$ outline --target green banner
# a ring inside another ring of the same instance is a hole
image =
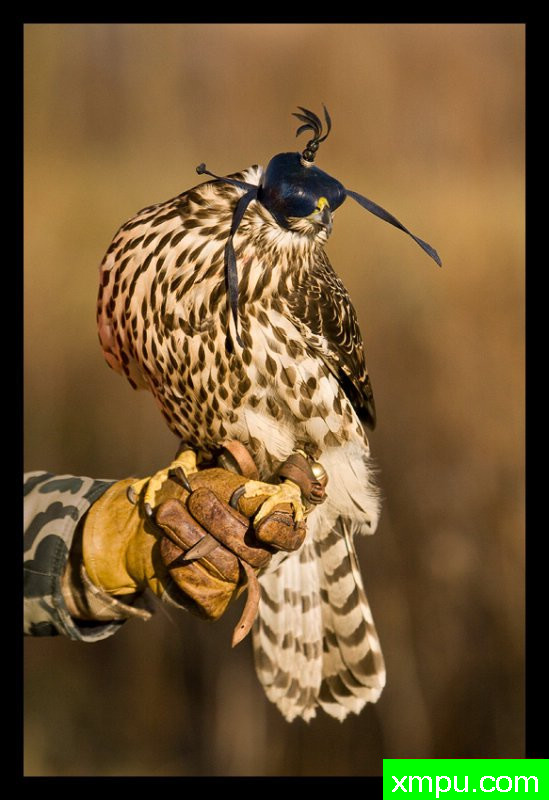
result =
[[[499,794],[537,796],[541,799],[549,798],[549,760],[543,759],[383,759],[383,798],[398,800],[406,795],[440,798],[453,798],[476,793],[481,795],[493,795],[492,800]]]

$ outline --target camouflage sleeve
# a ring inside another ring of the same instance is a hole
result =
[[[65,569],[74,535],[80,521],[94,501],[100,497],[114,481],[64,475],[60,476],[38,470],[24,475],[24,633],[28,635],[47,636],[62,634],[74,639],[84,641],[96,641],[113,635],[120,627],[124,620],[108,622],[79,621],[71,617],[65,605],[61,590],[61,579]]]

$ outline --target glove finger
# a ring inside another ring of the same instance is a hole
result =
[[[165,536],[161,539],[160,546],[161,556],[170,573],[172,579],[182,592],[182,597],[178,601],[193,613],[211,620],[215,620],[222,616],[228,605],[235,595],[237,584],[240,579],[240,567],[236,557],[224,551],[234,559],[235,571],[231,576],[222,576],[213,572],[211,568],[198,562],[185,562],[184,555],[179,547],[169,537]]]
[[[164,501],[156,510],[155,517],[157,523],[170,541],[178,548],[177,556],[184,558],[184,553],[204,538],[204,529],[200,527],[180,501],[175,499]],[[234,554],[219,544],[204,560],[209,563],[223,576],[230,580],[237,582],[239,574],[238,569],[238,562]],[[172,547],[169,551],[176,554]]]
[[[296,550],[302,545],[306,535],[306,524],[304,520],[296,524],[292,513],[275,510],[270,514],[260,521],[255,530],[256,537],[262,542],[278,549],[290,552]]]
[[[269,564],[272,554],[268,549],[258,543],[247,518],[218,499],[215,493],[204,486],[192,492],[187,501],[187,505],[190,512],[200,525],[222,544],[256,569],[263,569]]]

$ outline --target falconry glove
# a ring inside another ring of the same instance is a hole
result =
[[[224,613],[229,603],[247,588],[248,595],[243,614],[235,630],[233,646],[247,635],[256,616],[259,600],[257,573],[267,567],[276,550],[294,551],[304,542],[306,530],[305,521],[296,522],[290,507],[279,506],[263,517],[255,529],[251,521],[268,496],[263,492],[250,495],[246,490],[252,481],[245,476],[220,468],[199,470],[189,478],[190,492],[174,479],[166,480],[158,494],[152,517],[147,516],[141,505],[130,502],[127,495],[132,478],[114,483],[89,510],[83,525],[80,549],[76,546],[76,558],[82,565],[80,579],[86,591],[73,591],[76,568],[73,557],[64,586],[64,594],[72,614],[81,618],[110,619],[133,615],[148,618],[149,614],[125,603],[149,588],[161,599],[171,599],[202,618],[216,620]],[[311,495],[317,503],[318,485],[305,457],[294,453],[286,466],[305,496]],[[174,598],[173,582],[179,591]]]

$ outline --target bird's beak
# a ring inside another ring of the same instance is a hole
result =
[[[315,210],[309,218],[310,219],[315,222],[322,225],[326,230],[328,236],[331,234],[333,226],[333,219],[331,210],[328,202],[325,197],[321,197]]]
[[[333,221],[332,213],[328,204],[326,203],[322,209],[321,214],[321,221],[324,227],[326,228],[328,235],[332,233]]]

